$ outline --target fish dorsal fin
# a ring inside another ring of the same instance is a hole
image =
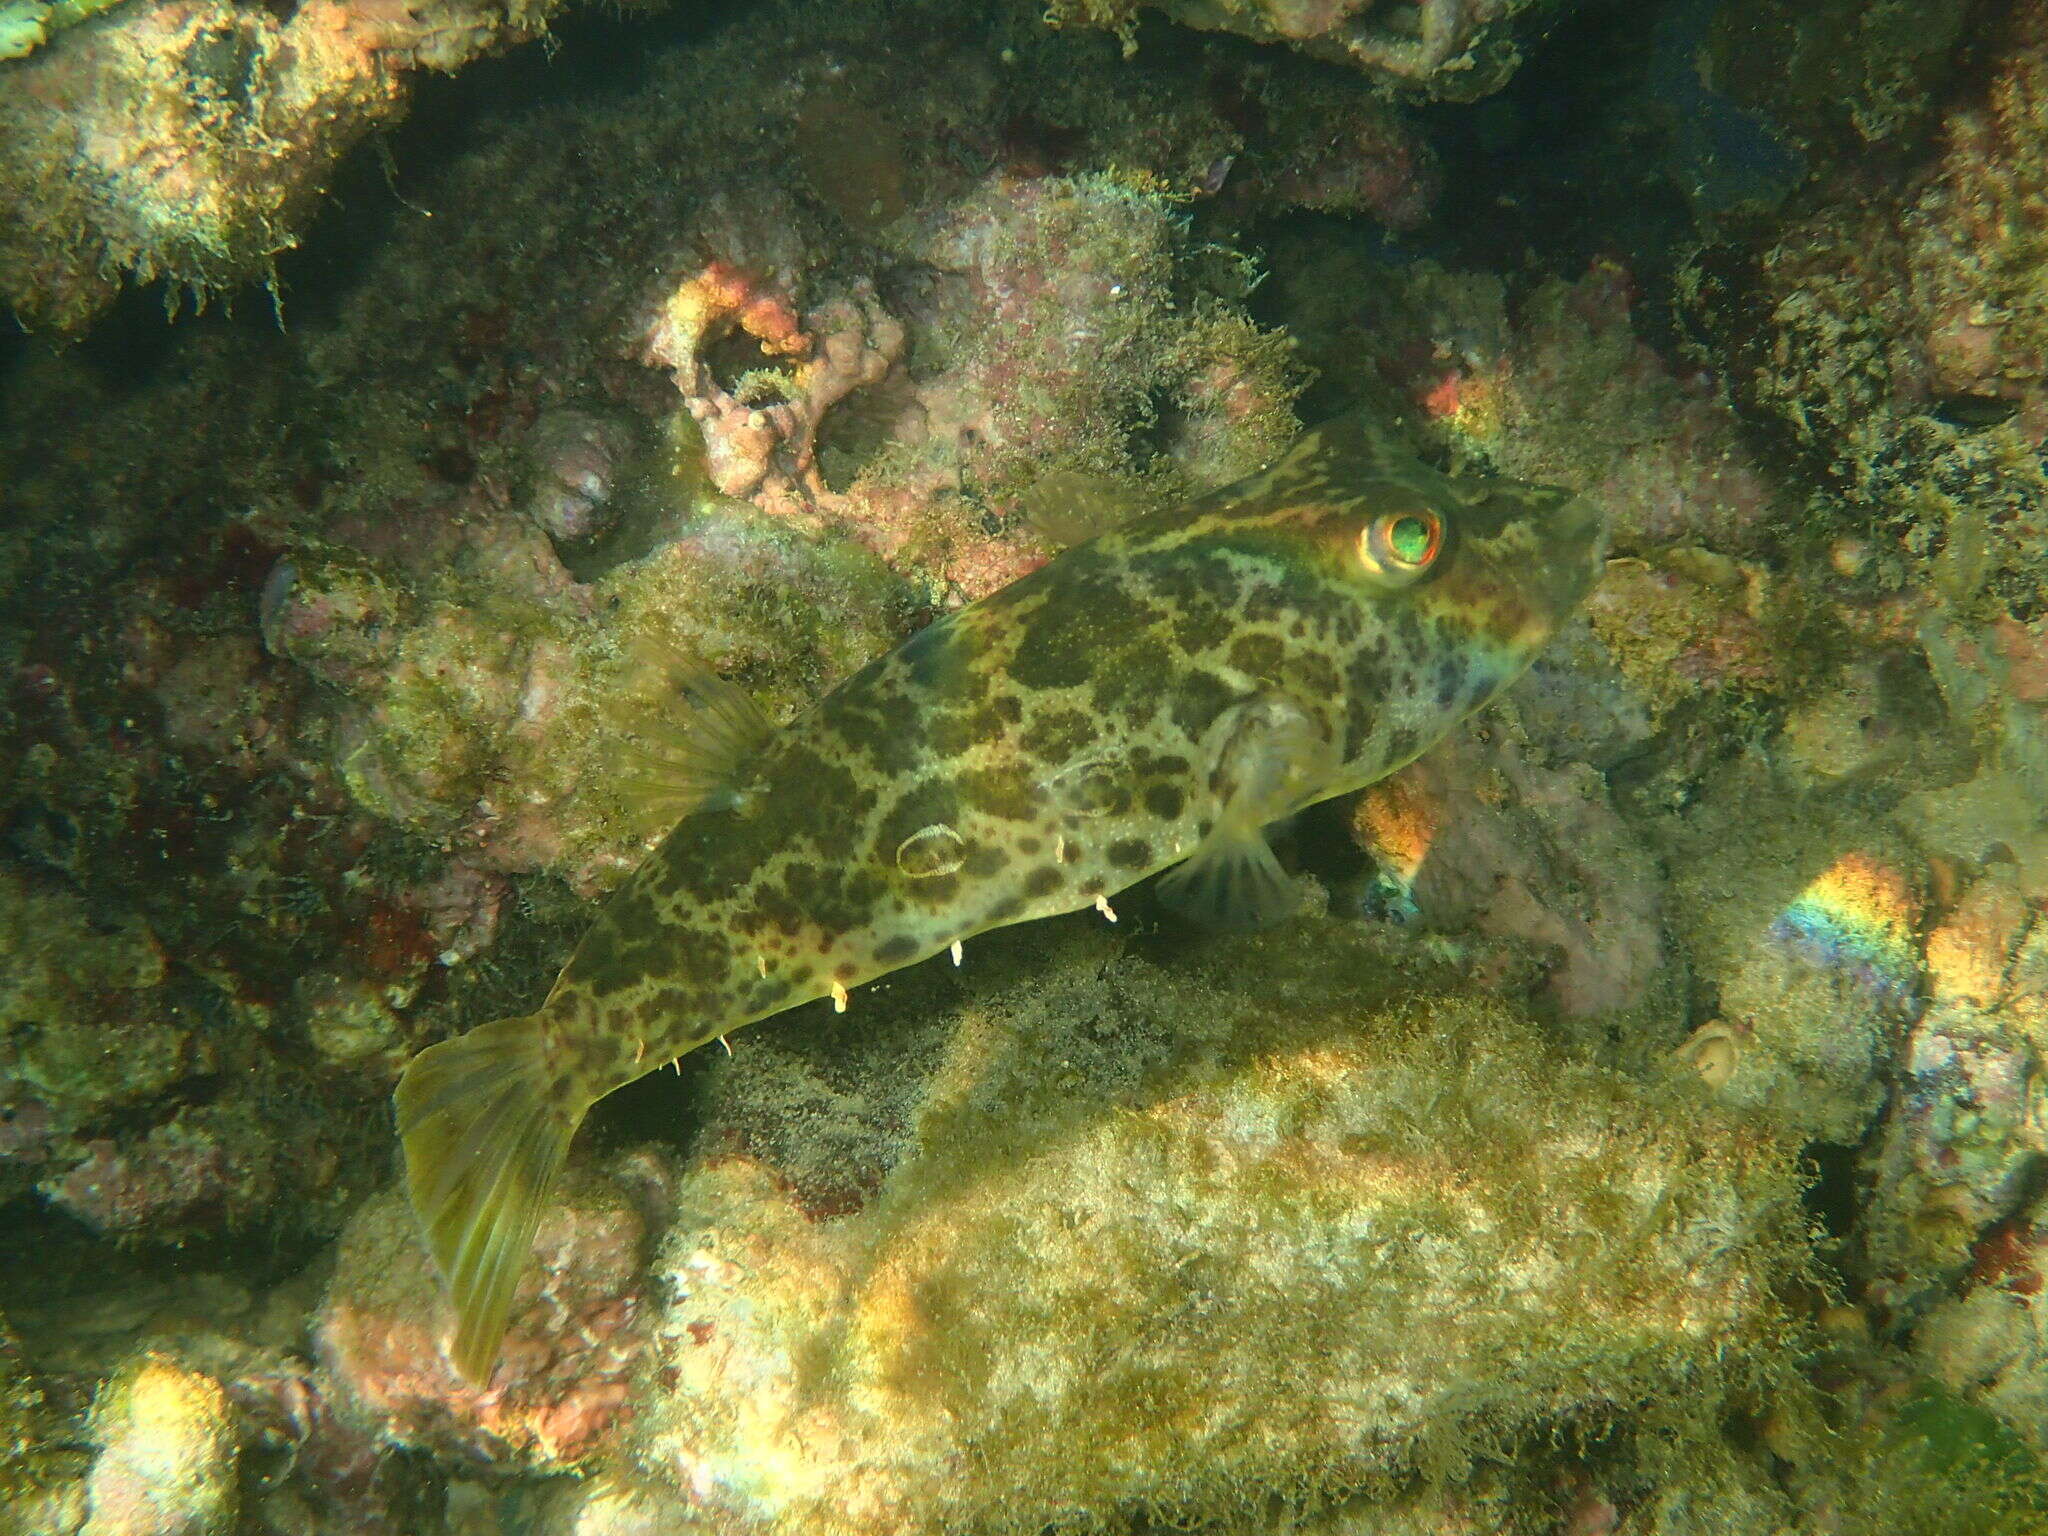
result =
[[[1227,708],[1206,734],[1212,746],[1210,785],[1217,813],[1212,830],[1188,860],[1162,877],[1158,893],[1175,911],[1210,926],[1238,928],[1264,926],[1290,916],[1300,901],[1299,889],[1280,867],[1264,836],[1262,828],[1320,797],[1336,771],[1336,752],[1325,730],[1310,712],[1285,695],[1264,693]]]
[[[1104,476],[1071,469],[1055,471],[1041,478],[1016,496],[1016,509],[1038,533],[1056,547],[1067,548],[1122,526],[1151,509],[1151,502],[1132,485]]]
[[[747,772],[777,728],[745,691],[699,662],[670,657],[660,700],[642,695],[626,724],[628,732],[621,740],[616,789],[635,828],[651,836],[696,811],[729,808],[737,803]]]
[[[1381,479],[1401,479],[1423,468],[1415,449],[1398,432],[1370,412],[1355,410],[1325,422],[1301,437],[1269,471],[1280,482],[1302,479],[1351,483]]]

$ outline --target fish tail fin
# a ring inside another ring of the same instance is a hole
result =
[[[586,1108],[549,1069],[546,1032],[536,1016],[500,1019],[422,1051],[405,1068],[394,1094],[409,1196],[454,1305],[458,1323],[449,1353],[458,1370],[471,1381],[487,1382],[497,1359],[516,1286],[530,1254],[541,1211]]]

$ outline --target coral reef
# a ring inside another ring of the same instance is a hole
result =
[[[229,8],[0,7],[0,285],[31,323],[89,332],[69,350],[10,339],[0,360],[0,1136],[0,1525],[12,1530],[388,1536],[1203,1526],[1246,1533],[2036,1533],[2048,1386],[2041,1326],[2048,660],[2041,293],[2044,7],[1664,0],[1637,10],[1556,4],[1070,5],[832,7],[788,0],[661,21],[355,0]],[[1129,512],[1200,494],[1273,457],[1305,419],[1366,406],[1441,466],[1581,487],[1610,517],[1616,554],[1586,610],[1503,703],[1396,777],[1275,833],[1308,910],[1259,937],[1192,932],[1141,888],[1094,916],[1014,932],[741,1037],[608,1100],[546,1230],[500,1375],[478,1388],[447,1367],[443,1302],[390,1179],[389,1084],[421,1045],[532,1005],[591,910],[673,810],[645,750],[691,669],[709,665],[786,718],[875,654]],[[167,294],[271,282],[284,297],[157,323],[113,295],[154,271]],[[424,80],[549,27],[558,42],[443,81]]]
[[[0,241],[0,291],[25,319],[76,330],[113,300],[124,272],[146,282],[159,277],[199,298],[271,274],[277,253],[295,244],[343,154],[405,111],[410,70],[459,68],[480,53],[539,35],[553,6],[384,5],[315,0],[278,19],[209,0],[117,9],[93,26],[70,26],[31,56],[7,63],[0,112],[0,190],[15,213]],[[45,32],[87,7],[62,5],[36,21]]]
[[[446,1304],[430,1260],[418,1244],[411,1209],[396,1192],[365,1205],[340,1239],[337,1276],[314,1323],[315,1350],[351,1413],[389,1441],[481,1467],[551,1471],[573,1466],[613,1436],[644,1348],[645,1305],[640,1293],[648,1225],[619,1179],[592,1178],[568,1189],[539,1232],[535,1269],[515,1309],[513,1328],[498,1371],[487,1390],[461,1380],[440,1346],[449,1326]],[[666,1194],[667,1175],[652,1154],[638,1158],[627,1173],[643,1193],[650,1181]]]
[[[1904,1080],[1869,1159],[1876,1192],[1862,1231],[1870,1296],[1895,1314],[1910,1315],[1967,1270],[1998,1262],[1980,1256],[2013,1249],[2015,1275],[2026,1272],[2016,1257],[2026,1227],[1998,1228],[2033,1196],[2048,1133],[2048,1104],[2040,1078],[2048,978],[2048,936],[2038,933],[2037,913],[2018,890],[2009,868],[1997,868],[1975,883],[1928,938],[1929,1001],[1903,1053]]]
[[[225,1390],[213,1377],[173,1359],[151,1354],[132,1361],[104,1384],[93,1409],[91,1430],[98,1449],[86,1481],[87,1517],[83,1530],[91,1536],[227,1536],[235,1523],[238,1488],[236,1480],[236,1429]]]
[[[705,1111],[703,1137],[732,1150],[698,1161],[668,1196],[674,1223],[656,1262],[655,1357],[615,1435],[619,1472],[585,1485],[569,1529],[601,1528],[589,1502],[663,1509],[744,1529],[1036,1530],[1065,1511],[1131,1508],[1215,1521],[1279,1488],[1335,1489],[1428,1467],[1441,1477],[1483,1446],[1506,1453],[1532,1433],[1589,1432],[1678,1395],[1700,1404],[1767,1390],[1791,1324],[1772,1294],[1802,1263],[1788,1149],[1722,1123],[1683,1082],[1648,1087],[1564,1056],[1497,1001],[1443,988],[1450,974],[1353,925],[1320,918],[1305,933],[1147,959],[1098,923],[1067,922],[1050,957],[1044,939],[976,941],[962,976],[908,978],[835,1088],[839,1102],[872,1106],[867,1147],[789,1133],[828,1040],[816,1027],[742,1044]],[[1511,1349],[1521,1368],[1489,1389],[1472,1362]],[[847,1207],[846,1161],[858,1155],[876,1171]],[[380,1261],[345,1250],[338,1289]]]
[[[1639,1009],[1663,983],[1666,958],[1660,919],[1661,887],[1648,852],[1614,812],[1599,772],[1577,753],[1551,760],[1530,739],[1512,702],[1402,773],[1368,789],[1354,806],[1354,834],[1394,889],[1397,909],[1441,928],[1521,942],[1543,956],[1547,997],[1565,1017],[1580,1018]],[[1383,903],[1390,893],[1381,886],[1372,898]]]
[[[1451,100],[1471,101],[1497,90],[1521,63],[1520,42],[1569,7],[1567,0],[1344,0],[1309,4],[1289,0],[1143,0],[1185,26],[1233,32],[1258,42],[1284,43],[1309,55],[1350,64],[1377,81]],[[1057,22],[1112,28],[1130,48],[1140,0],[1053,0],[1050,13]]]

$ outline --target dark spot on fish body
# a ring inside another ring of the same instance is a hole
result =
[[[1036,899],[1044,897],[1059,889],[1064,882],[1064,875],[1055,867],[1043,866],[1034,870],[1024,879],[1022,889],[1026,897]]]
[[[615,920],[608,908],[588,928],[574,951],[568,969],[580,980],[585,977],[609,977],[620,970],[622,947]]]
[[[1035,818],[1042,806],[1042,798],[1031,780],[1014,766],[968,770],[956,778],[960,799],[964,805],[988,815],[1008,820],[1027,820]]]
[[[1464,679],[1463,672],[1456,658],[1451,656],[1445,656],[1438,665],[1435,690],[1436,701],[1439,707],[1448,708],[1459,695],[1462,689]]]
[[[1085,853],[1084,846],[1076,840],[1063,840],[1058,850],[1058,857],[1063,863],[1073,864],[1081,861]]]
[[[1240,611],[1243,623],[1266,624],[1285,619],[1295,614],[1312,611],[1325,594],[1324,584],[1299,572],[1288,569],[1276,569],[1275,574],[1248,587]]]
[[[910,893],[916,905],[926,911],[935,911],[943,908],[953,900],[960,888],[960,881],[957,875],[949,873],[918,880]]]
[[[821,702],[815,729],[828,735],[844,754],[864,756],[881,778],[892,779],[912,773],[929,758],[921,717],[900,693],[882,696],[869,689],[856,693],[849,685]]]
[[[920,946],[916,939],[907,935],[899,935],[880,944],[874,951],[874,960],[881,965],[893,967],[906,963],[917,954]]]
[[[940,708],[927,710],[924,719],[926,748],[933,757],[942,760],[958,757],[986,738],[987,734],[978,729],[975,717],[967,713]]]
[[[1172,640],[1184,655],[1192,656],[1201,655],[1219,648],[1237,629],[1237,619],[1226,610],[1202,607],[1176,609],[1172,617]]]
[[[745,995],[744,1012],[747,1016],[767,1014],[778,1010],[788,1002],[794,991],[791,981],[781,976],[759,979],[749,987]]]
[[[1191,670],[1177,678],[1171,705],[1172,720],[1176,728],[1189,740],[1198,741],[1217,717],[1237,699],[1239,693],[1214,674],[1200,670]]]
[[[1128,563],[1133,587],[1172,608],[1188,611],[1226,612],[1239,597],[1239,573],[1216,544],[1198,541],[1171,548],[1135,552]]]
[[[1378,702],[1387,698],[1392,680],[1389,670],[1379,658],[1380,652],[1363,650],[1353,654],[1346,668],[1345,690],[1352,699],[1363,698]]]
[[[950,617],[936,621],[904,642],[892,655],[897,668],[918,688],[946,692],[966,671],[971,649],[967,636]]]
[[[1039,635],[1028,631],[1020,639],[1017,653],[1010,667],[1010,677],[1027,688],[1054,689],[1078,686],[1087,682],[1091,674],[1093,654],[1084,637],[1050,631]]]
[[[1402,727],[1395,730],[1389,735],[1387,750],[1389,763],[1399,765],[1412,759],[1419,744],[1418,735],[1412,728]]]
[[[907,840],[931,826],[950,827],[959,820],[961,810],[960,795],[952,784],[942,779],[932,778],[921,781],[902,793],[880,823],[870,855],[880,866],[889,867],[895,863],[898,851]]]
[[[1015,895],[1001,899],[983,914],[982,928],[991,928],[1004,925],[1021,915],[1025,907],[1024,899]]]
[[[1106,850],[1106,857],[1111,864],[1122,869],[1139,869],[1149,864],[1152,856],[1151,844],[1142,838],[1129,838],[1113,842]]]
[[[1267,634],[1244,634],[1230,646],[1229,659],[1232,665],[1261,681],[1270,683],[1278,681],[1285,648],[1277,637]]]
[[[1345,704],[1345,732],[1342,756],[1345,762],[1354,763],[1360,759],[1377,723],[1377,704],[1375,698],[1355,691],[1346,697]]]
[[[1041,760],[1052,763],[1064,763],[1083,747],[1093,741],[1098,733],[1098,718],[1079,709],[1056,707],[1044,711],[1025,728],[1017,742],[1024,751]]]
[[[1162,690],[1169,686],[1180,659],[1159,637],[1135,635],[1122,644],[1113,655],[1106,656],[1092,679],[1090,704],[1099,720],[1129,720],[1149,711]]]
[[[794,937],[804,925],[804,916],[786,890],[764,884],[750,892],[747,906],[735,921],[742,931],[757,935],[770,928],[785,937]]]
[[[808,861],[796,860],[786,866],[783,877],[788,899],[804,915],[808,924],[827,934],[844,934],[862,926],[879,892],[879,882],[867,876],[865,897],[851,889],[852,883],[836,873]]]
[[[988,879],[1002,871],[1009,863],[1009,856],[1002,848],[992,845],[985,845],[973,850],[966,859],[962,867],[962,872],[971,879]]]
[[[1285,671],[1289,682],[1306,698],[1332,700],[1343,691],[1342,680],[1334,663],[1329,656],[1314,650],[1298,650],[1290,654]]]
[[[1186,798],[1184,791],[1173,783],[1156,782],[1148,786],[1144,793],[1144,804],[1148,813],[1163,821],[1173,822],[1178,820],[1185,808]]]
[[[1085,552],[1076,550],[1045,570],[1059,572],[1059,581],[1044,588],[1044,601],[1020,621],[1008,673],[1013,682],[1028,688],[1059,688],[1077,686],[1088,681],[1103,657],[1114,649],[1127,610],[1126,587],[1120,573],[1100,556],[1070,564]]]
[[[1403,604],[1394,610],[1389,621],[1393,637],[1411,658],[1420,654],[1425,644],[1422,626],[1412,607]]]

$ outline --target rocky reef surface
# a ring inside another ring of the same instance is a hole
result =
[[[349,0],[243,7],[0,6],[0,285],[26,327],[0,363],[0,1530],[69,1536],[552,1536],[1193,1529],[1250,1533],[2034,1533],[2048,1528],[2048,826],[2048,6],[1889,0],[1354,4],[766,5],[603,17]],[[705,663],[787,719],[869,658],[1125,515],[1228,484],[1339,409],[1369,409],[1434,462],[1581,488],[1607,512],[1614,553],[1584,613],[1512,693],[1409,768],[1278,832],[1312,900],[1287,924],[1247,937],[1188,929],[1148,897],[1017,931],[746,1033],[619,1093],[594,1115],[486,1385],[448,1366],[445,1305],[393,1179],[390,1085],[420,1046],[535,1003],[592,911],[674,814],[638,737],[681,661]]]

